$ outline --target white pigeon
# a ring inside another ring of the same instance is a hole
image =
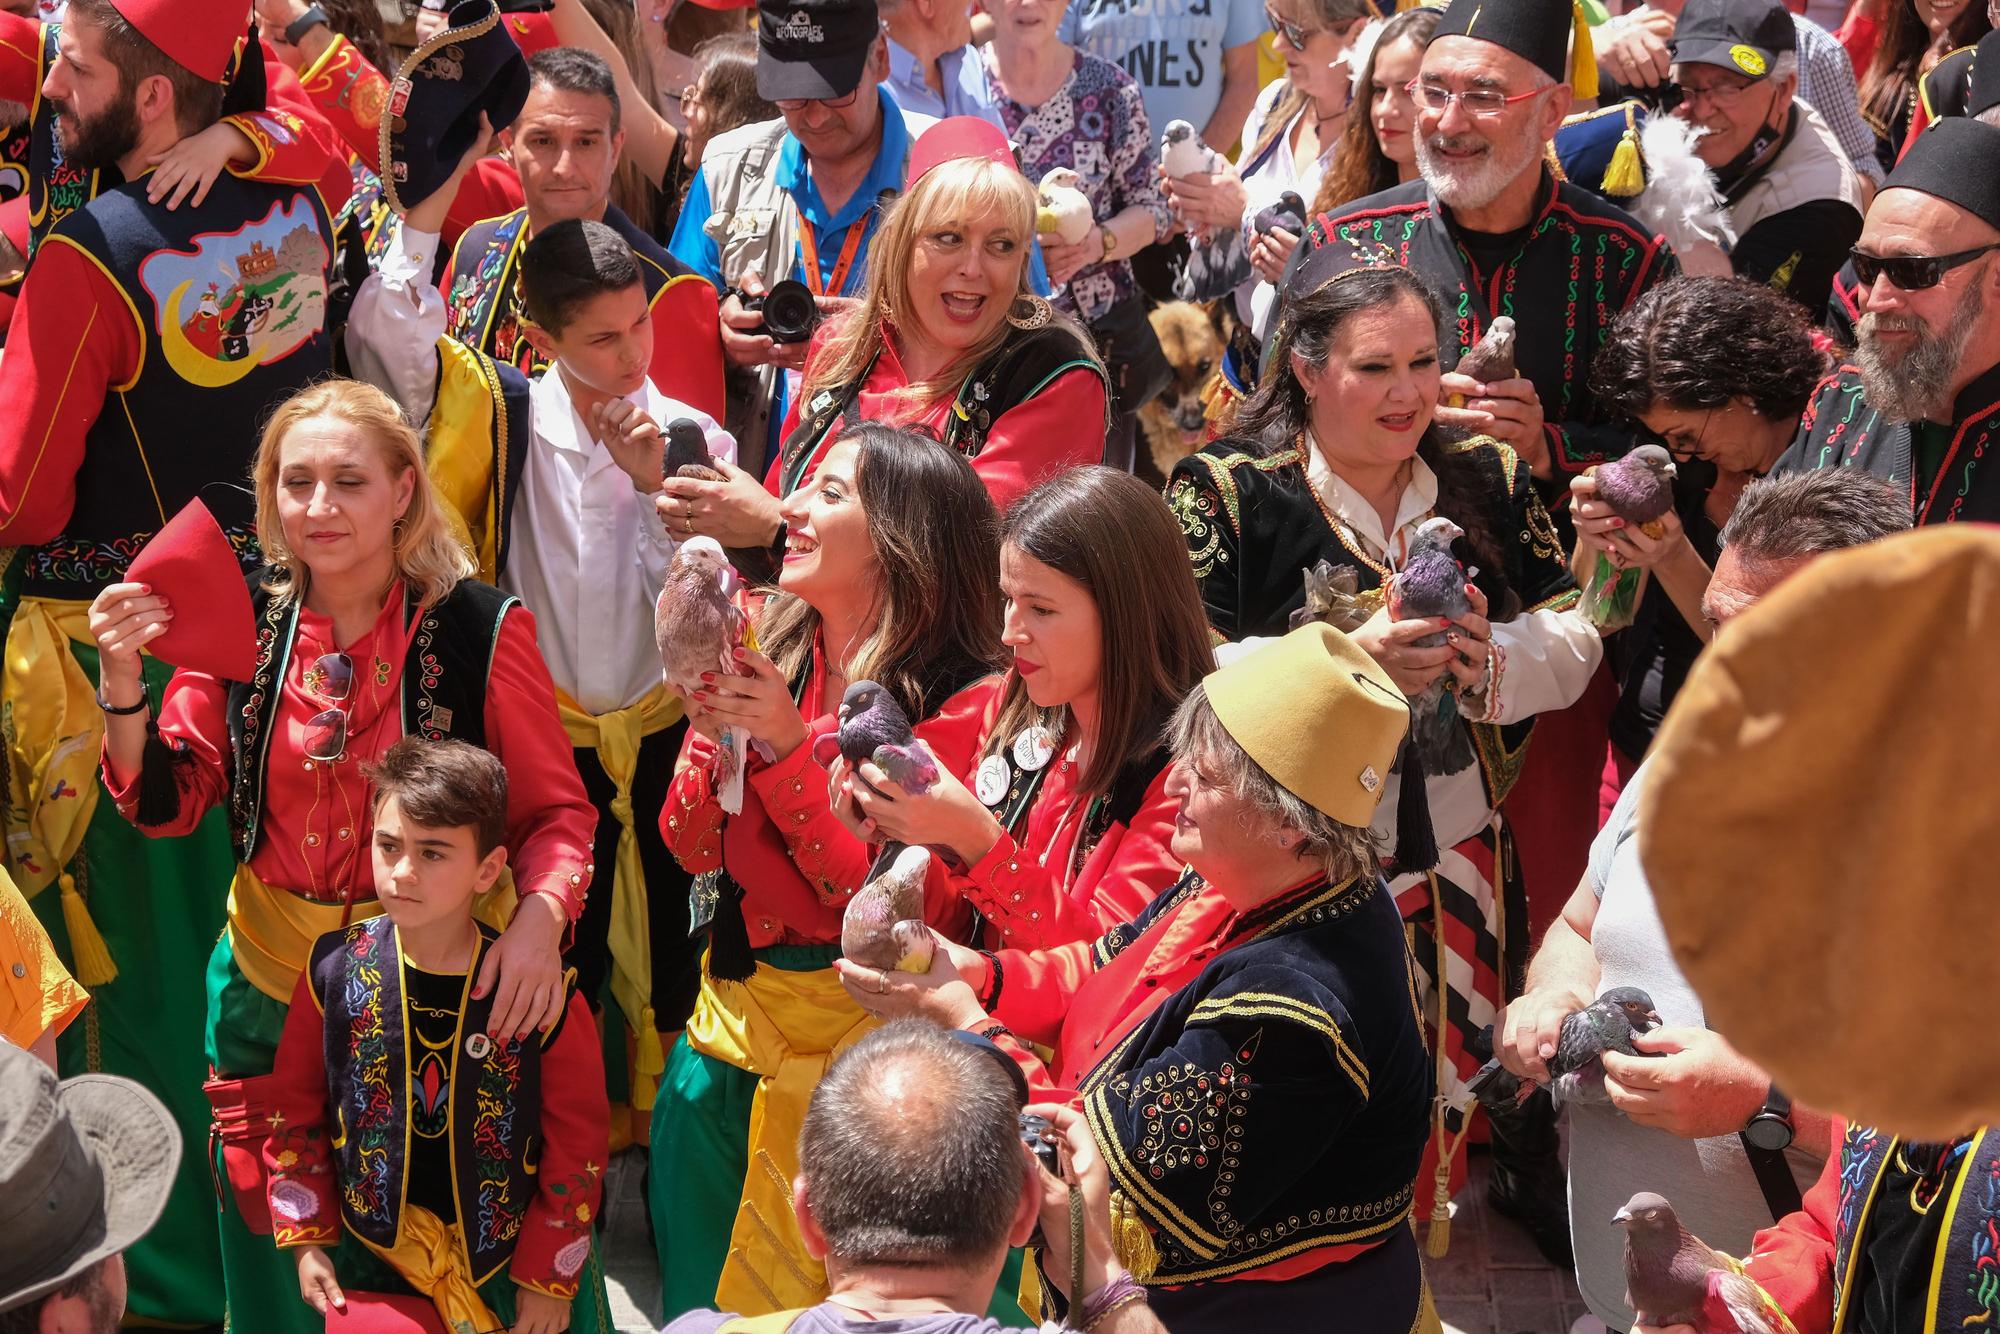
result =
[[[1213,171],[1218,164],[1218,155],[1204,143],[1191,123],[1178,119],[1168,123],[1163,133],[1161,148],[1161,163],[1166,176],[1175,179]]]
[[[1091,205],[1081,188],[1082,178],[1071,168],[1057,167],[1045,173],[1038,186],[1039,205],[1036,222],[1037,233],[1053,233],[1066,245],[1076,245],[1085,239],[1096,226]]]

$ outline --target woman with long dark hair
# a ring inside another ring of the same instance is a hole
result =
[[[1442,16],[1443,9],[1425,6],[1398,13],[1382,26],[1363,63],[1357,84],[1356,101],[1366,101],[1366,114],[1350,115],[1308,216],[1331,215],[1349,203],[1416,178],[1415,141],[1415,102],[1407,87],[1416,77],[1424,52]]]
[[[738,652],[739,674],[716,674],[687,700],[690,733],[660,821],[666,844],[696,879],[696,926],[707,923],[709,946],[694,1014],[669,1058],[653,1116],[650,1202],[662,1267],[666,1318],[714,1305],[746,1314],[815,1303],[823,1293],[819,1267],[799,1239],[788,1202],[798,1127],[808,1095],[834,1052],[866,1017],[846,1000],[830,965],[839,952],[844,909],[870,867],[870,849],[842,828],[829,808],[827,773],[815,758],[815,741],[834,732],[843,695],[852,683],[872,680],[897,702],[944,768],[967,772],[998,681],[998,519],[985,489],[962,455],[931,438],[865,422],[844,431],[784,502],[785,554],[776,587],[750,607],[757,646]],[[756,742],[744,780],[740,813],[724,811],[717,739],[723,728],[740,729]],[[948,934],[964,934],[970,916],[939,872],[932,877],[926,918]]]
[[[1434,423],[1440,381],[1438,299],[1420,279],[1401,267],[1360,267],[1328,246],[1303,265],[1259,390],[1243,405],[1236,431],[1176,465],[1167,497],[1183,529],[1212,625],[1232,640],[1281,633],[1306,603],[1306,575],[1324,563],[1335,582],[1308,610],[1341,623],[1411,699],[1417,718],[1397,772],[1378,775],[1386,790],[1374,826],[1385,852],[1393,845],[1391,889],[1419,930],[1418,959],[1429,978],[1445,1108],[1470,1104],[1458,1081],[1478,1066],[1464,1043],[1495,1017],[1502,992],[1501,954],[1525,947],[1525,900],[1512,863],[1503,804],[1524,760],[1536,714],[1569,706],[1582,692],[1602,655],[1597,633],[1575,608],[1579,597],[1554,529],[1519,456],[1489,437],[1455,438]],[[1463,1124],[1441,1116],[1437,1190],[1443,1191]],[[1405,613],[1402,598],[1428,598],[1428,614]],[[1390,583],[1406,571],[1414,587],[1390,597]],[[1452,537],[1445,555],[1425,548]]]
[[[951,883],[982,915],[990,943],[1028,949],[1092,938],[1135,917],[1180,874],[1181,862],[1170,852],[1176,802],[1165,793],[1168,765],[1162,737],[1167,718],[1213,664],[1211,641],[1178,527],[1156,492],[1128,474],[1104,467],[1072,469],[1038,486],[1009,509],[1002,532],[1000,583],[1006,611],[1002,643],[1012,654],[1013,670],[984,722],[979,762],[968,785],[947,770],[924,796],[909,796],[869,763],[854,777],[837,765],[832,777],[860,837],[950,848],[964,866]]]
[[[1631,625],[1608,642],[1622,690],[1612,720],[1600,812],[1607,819],[1618,793],[1648,748],[1667,709],[1711,632],[1700,607],[1719,548],[1720,534],[1747,485],[1770,472],[1793,440],[1800,416],[1830,365],[1807,314],[1793,302],[1771,300],[1768,285],[1739,279],[1680,277],[1650,291],[1619,319],[1593,364],[1593,389],[1606,410],[1624,414],[1677,459],[1674,508],[1661,518],[1662,534],[1653,538],[1621,522],[1597,497],[1593,476],[1580,476],[1570,483],[1579,554],[1603,552],[1619,567],[1645,569],[1652,575]]]
[[[1876,156],[1885,170],[1892,168],[1908,138],[1918,105],[1919,81],[1940,58],[1954,50],[1975,44],[1994,25],[1984,0],[1966,0],[1956,4],[1934,0],[1890,0],[1877,49],[1859,83],[1858,94],[1863,117],[1877,136]]]

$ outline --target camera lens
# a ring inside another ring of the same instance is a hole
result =
[[[792,280],[784,280],[774,285],[763,298],[762,305],[766,332],[775,342],[794,343],[807,341],[818,323],[819,308],[810,290],[802,283]]]

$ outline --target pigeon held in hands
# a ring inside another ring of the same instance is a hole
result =
[[[693,537],[681,543],[670,562],[655,609],[655,631],[665,684],[685,699],[703,687],[702,674],[742,675],[734,659],[735,650],[753,640],[747,619],[728,595],[728,562],[722,547],[713,538]],[[720,803],[729,814],[741,813],[744,770],[750,738],[738,729],[725,729],[717,744],[717,790]],[[761,741],[756,743],[768,758],[768,749]]]
[[[874,681],[861,680],[847,686],[838,710],[837,738],[824,738],[815,746],[815,758],[826,764],[833,759],[831,741],[837,742],[837,751],[860,781],[859,764],[872,762],[907,793],[917,796],[927,794],[938,779],[936,765],[928,750],[918,741],[906,712],[890,692]]]
[[[1045,173],[1037,188],[1039,203],[1036,220],[1036,231],[1041,234],[1053,234],[1065,245],[1077,245],[1090,235],[1095,223],[1090,201],[1081,188],[1083,179],[1073,169],[1058,167]]]
[[[1452,551],[1452,542],[1465,535],[1463,529],[1450,519],[1438,515],[1422,522],[1412,537],[1403,566],[1390,579],[1385,592],[1389,614],[1397,620],[1444,618],[1457,623],[1472,610],[1467,590],[1468,572]],[[1460,721],[1454,696],[1446,687],[1454,678],[1446,670],[1409,701],[1412,715],[1410,742],[1427,776],[1457,773],[1475,760],[1470,737]],[[1447,632],[1442,630],[1411,640],[1412,647],[1430,648],[1445,645]]]
[[[1163,170],[1169,178],[1178,179],[1215,170],[1218,156],[1202,139],[1189,121],[1178,119],[1168,122],[1163,131],[1160,158]]]
[[[1666,534],[1662,519],[1673,508],[1677,469],[1665,448],[1651,443],[1638,446],[1621,458],[1599,466],[1593,475],[1598,496],[1627,525],[1656,540]],[[1600,630],[1610,631],[1630,624],[1635,617],[1643,570],[1619,568],[1606,553],[1599,550],[1583,595],[1583,611]]]
[[[1256,216],[1254,223],[1255,230],[1260,234],[1267,234],[1281,228],[1297,236],[1303,236],[1306,225],[1305,202],[1296,192],[1286,191],[1279,197],[1278,201],[1260,210]]]
[[[1456,373],[1464,375],[1481,384],[1490,384],[1515,378],[1517,374],[1516,351],[1517,324],[1513,318],[1500,315],[1492,321],[1475,345],[1465,353],[1455,368]],[[1453,394],[1451,407],[1465,407],[1464,396]]]
[[[1625,1230],[1626,1299],[1641,1325],[1656,1327],[1688,1325],[1705,1334],[1797,1334],[1789,1318],[1754,1281],[1730,1269],[1712,1249],[1686,1230],[1669,1202],[1657,1193],[1639,1192],[1614,1214],[1612,1222]]]
[[[663,462],[664,476],[714,481],[723,481],[723,475],[712,466],[713,460],[706,442],[706,436],[699,424],[688,418],[676,418],[666,427],[666,444]]]
[[[934,958],[935,940],[923,919],[925,879],[933,857],[925,847],[891,844],[876,863],[859,891],[850,899],[844,913],[841,941],[843,957],[881,972],[928,973]]]
[[[1630,1056],[1641,1056],[1632,1039],[1660,1027],[1661,1021],[1650,995],[1638,987],[1621,987],[1608,990],[1589,1006],[1571,1013],[1562,1021],[1555,1054],[1547,1060],[1551,1093],[1558,1105],[1572,1101],[1604,1103],[1602,1055],[1609,1050]],[[1496,1057],[1487,1061],[1466,1085],[1483,1105],[1503,1107],[1522,1103],[1533,1093],[1538,1081],[1520,1078],[1503,1068]]]

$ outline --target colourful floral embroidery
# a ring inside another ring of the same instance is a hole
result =
[[[522,1087],[522,1043],[517,1041],[495,1041],[479,1072],[472,1126],[472,1141],[478,1197],[473,1223],[479,1239],[476,1249],[485,1250],[513,1240],[518,1234],[526,1202],[514,1200],[509,1178],[515,1134],[514,1125]],[[532,1151],[523,1155],[532,1160]]]
[[[348,949],[353,963],[346,982],[349,1029],[349,1087],[339,1099],[344,1127],[353,1147],[351,1158],[355,1171],[343,1175],[342,1191],[347,1214],[382,1227],[389,1223],[400,1192],[390,1178],[391,1138],[400,1123],[396,1094],[390,1082],[390,1056],[383,1013],[383,954],[388,934],[355,927]]]

